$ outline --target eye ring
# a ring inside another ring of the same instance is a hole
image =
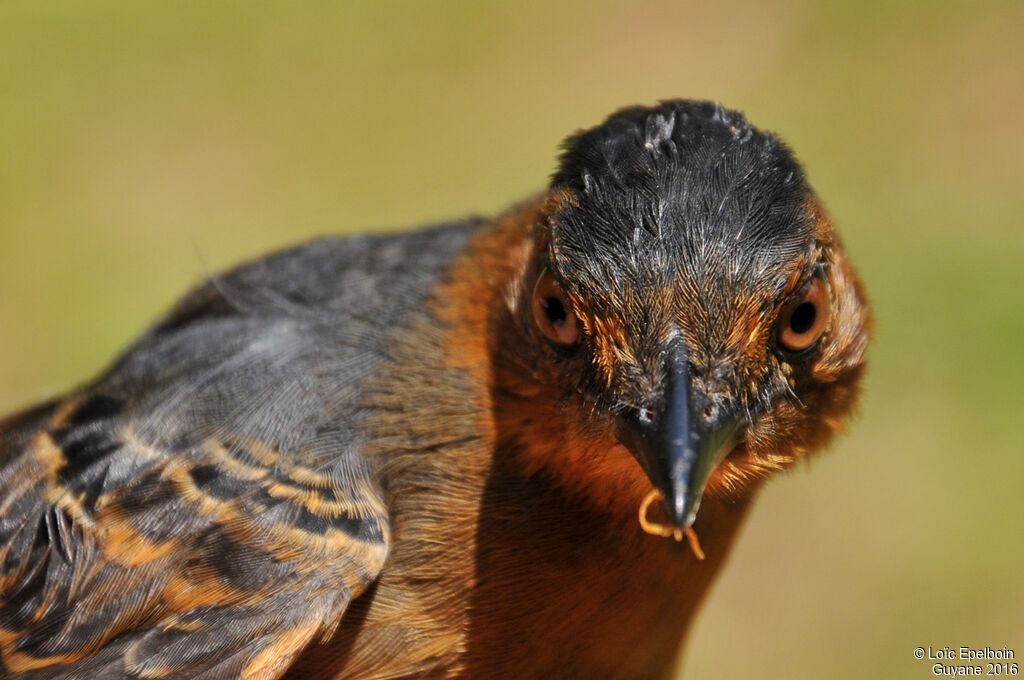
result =
[[[576,346],[581,340],[581,325],[577,316],[573,311],[569,299],[553,276],[544,270],[534,286],[531,304],[534,320],[539,329],[549,341],[562,348],[570,348]]]
[[[831,314],[831,302],[829,292],[824,278],[820,275],[812,278],[804,288],[801,295],[788,304],[783,309],[779,316],[777,328],[777,342],[781,350],[796,358],[801,358],[814,349],[827,328]]]

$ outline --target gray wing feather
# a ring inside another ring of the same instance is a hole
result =
[[[0,424],[0,672],[26,678],[169,677],[191,678],[276,677],[306,644],[336,627],[348,603],[376,577],[387,554],[389,522],[360,426],[369,412],[360,395],[387,359],[390,340],[406,326],[478,223],[471,221],[398,236],[319,240],[249,264],[214,278],[191,294],[95,382],[71,396]]]

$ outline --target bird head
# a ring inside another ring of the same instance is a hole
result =
[[[853,405],[864,364],[870,319],[864,294],[825,212],[789,149],[772,134],[755,129],[742,115],[708,102],[668,101],[652,108],[629,108],[569,138],[538,217],[531,256],[510,296],[522,330],[523,369],[542,382],[569,434],[593,444],[577,448],[577,465],[606,468],[610,449],[622,451],[661,494],[666,515],[677,529],[692,526],[704,495],[733,492],[823,445]]]

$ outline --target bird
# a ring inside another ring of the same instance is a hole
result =
[[[872,321],[869,300],[824,206],[786,143],[715,101],[675,99],[625,108],[566,138],[547,188],[502,212],[391,234],[320,238],[209,276],[88,384],[0,421],[0,676],[26,679],[101,679],[670,678],[693,619],[765,480],[820,451],[856,410]]]

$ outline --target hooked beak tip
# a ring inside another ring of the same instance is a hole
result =
[[[664,508],[673,526],[679,529],[686,529],[691,527],[695,521],[701,496],[693,493],[688,493],[687,488],[674,485],[669,494],[663,494],[663,502]],[[703,488],[699,491],[702,495]]]

